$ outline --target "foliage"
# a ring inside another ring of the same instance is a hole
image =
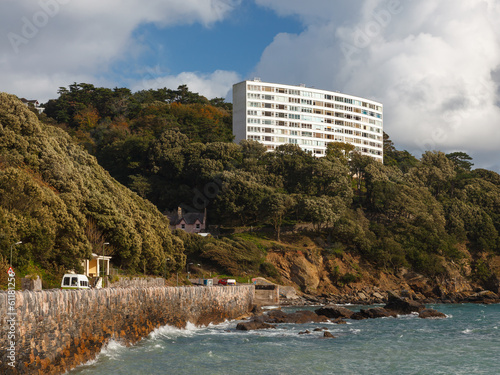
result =
[[[130,269],[144,269],[148,272],[159,273],[166,257],[173,259],[172,269],[182,267],[184,260],[182,242],[170,234],[168,221],[154,206],[120,184],[98,165],[96,159],[76,145],[64,131],[39,122],[35,115],[13,96],[1,93],[0,98],[0,217],[1,224],[0,241],[3,256],[7,256],[11,244],[21,240],[23,245],[15,246],[13,264],[17,268],[32,263],[47,269],[58,266],[81,271],[81,260],[90,258],[91,254],[105,240],[114,247],[113,264]]]
[[[326,157],[317,158],[295,145],[283,145],[271,152],[257,142],[243,141],[238,145],[231,142],[231,105],[218,98],[209,100],[181,86],[177,89],[146,90],[134,93],[126,89],[104,89],[85,84],[75,84],[60,90],[60,98],[47,104],[45,122],[55,122],[95,156],[113,177],[137,193],[123,192],[115,180],[87,171],[96,165],[95,160],[73,145],[63,132],[28,119],[27,111],[18,111],[9,131],[20,135],[14,139],[1,128],[3,147],[13,151],[0,153],[1,172],[0,223],[7,223],[4,247],[20,232],[45,252],[34,259],[31,248],[26,247],[26,259],[74,264],[76,258],[64,257],[69,252],[55,242],[71,242],[71,250],[80,257],[89,255],[92,244],[81,230],[93,219],[107,240],[111,234],[116,239],[117,257],[124,266],[156,270],[170,252],[176,250],[176,267],[182,264],[184,245],[186,255],[231,274],[249,272],[270,274],[274,272],[264,261],[265,250],[257,239],[238,236],[221,239],[169,235],[165,224],[140,197],[147,198],[162,211],[182,207],[192,211],[208,210],[209,224],[220,227],[251,226],[273,230],[279,241],[283,227],[300,222],[312,223],[315,232],[324,232],[336,254],[354,253],[376,267],[395,272],[405,267],[430,275],[444,274],[443,260],[458,260],[462,254],[457,249],[465,245],[475,258],[482,253],[500,253],[500,176],[495,172],[472,168],[472,160],[467,153],[427,151],[418,159],[406,151],[397,150],[388,135],[384,133],[384,164],[353,151],[352,145],[338,142],[329,144]],[[130,199],[140,206],[147,205],[148,214],[132,209],[126,204]],[[336,273],[335,280],[344,283],[353,282],[357,274],[345,276]],[[40,149],[40,143],[51,145],[50,151]],[[150,216],[162,223],[152,225]],[[40,131],[51,135],[40,139]]]
[[[257,274],[262,270],[273,273],[272,268],[266,265],[262,266],[265,261],[265,254],[254,241],[243,237],[235,236],[230,238],[216,239],[212,237],[202,237],[196,234],[191,234],[178,230],[174,233],[183,240],[185,247],[188,259],[198,261],[205,266],[214,268],[221,272],[233,275],[252,275]]]

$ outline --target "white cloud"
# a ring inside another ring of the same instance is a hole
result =
[[[159,75],[150,79],[148,78],[140,82],[135,83],[132,87],[132,90],[154,89],[167,87],[174,89],[181,85],[186,84],[190,91],[198,93],[210,99],[217,97],[227,98],[233,84],[241,80],[241,77],[235,72],[218,70],[210,74],[205,74],[193,72],[184,72],[177,75],[163,76]],[[150,73],[145,77],[156,76],[155,69],[149,69]]]
[[[99,77],[105,75],[112,63],[119,60],[132,50],[141,48],[132,37],[132,33],[142,24],[153,23],[161,27],[183,24],[200,23],[208,27],[214,23],[223,20],[241,0],[150,0],[146,1],[132,0],[3,0],[0,18],[0,89],[20,96],[35,97],[43,101],[56,96],[57,87],[70,84],[74,81],[94,83],[104,83]]]
[[[463,151],[470,153],[481,167],[498,168],[500,137],[499,83],[500,57],[500,0],[444,0],[437,2],[433,0],[412,1],[408,0],[366,0],[353,3],[346,17],[350,22],[344,22],[338,15],[330,19],[324,15],[335,11],[333,2],[321,1],[306,2],[292,1],[288,9],[284,0],[256,0],[262,5],[273,8],[279,14],[300,16],[307,28],[301,35],[281,34],[266,48],[253,74],[263,79],[294,84],[301,82],[321,88],[335,90],[378,100],[384,103],[385,129],[399,148],[407,149],[419,157],[424,150]]]

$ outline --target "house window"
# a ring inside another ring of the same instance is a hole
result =
[[[196,229],[200,229],[200,224],[196,224]]]
[[[181,224],[181,229],[185,229],[185,224]]]

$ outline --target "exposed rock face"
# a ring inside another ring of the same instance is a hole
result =
[[[281,305],[312,305],[343,304],[347,303],[368,305],[388,302],[388,291],[394,291],[405,297],[404,290],[408,299],[421,301],[427,303],[445,303],[466,302],[478,287],[500,294],[500,256],[487,258],[493,274],[490,280],[480,285],[471,281],[471,264],[473,258],[464,244],[459,251],[465,256],[462,260],[454,262],[439,258],[445,270],[443,275],[432,279],[422,274],[403,269],[396,273],[384,272],[362,262],[360,257],[349,253],[343,253],[341,257],[325,257],[323,250],[329,245],[324,241],[298,236],[289,243],[284,243],[287,251],[270,252],[267,257],[267,261],[275,265],[279,272],[283,283],[297,291],[298,299],[291,289],[281,293]],[[337,275],[355,274],[359,276],[356,281],[341,285],[331,273],[334,268]],[[480,303],[492,303],[490,299],[476,301]],[[476,302],[474,298],[468,302]]]
[[[425,318],[423,319],[430,318],[445,318],[447,317],[445,314],[433,309],[423,309],[419,314],[419,318]]]
[[[389,294],[388,303],[383,307],[386,309],[402,315],[410,314],[414,312],[418,313],[426,307],[424,305],[416,301],[411,300],[406,298],[399,297],[393,294]]]
[[[302,254],[292,254],[288,253],[281,255],[274,253],[268,256],[268,261],[274,264],[279,269],[281,274],[287,279],[298,286],[304,292],[308,293],[316,291],[320,283],[320,273],[322,268],[322,264],[317,264],[311,263],[310,259],[309,259]],[[322,262],[314,262],[318,263]]]
[[[331,319],[345,318],[350,319],[354,312],[344,307],[333,305],[329,305],[316,310],[315,311],[316,314],[324,316]]]
[[[327,331],[325,331],[323,335],[324,338],[335,338],[335,336],[329,332]]]

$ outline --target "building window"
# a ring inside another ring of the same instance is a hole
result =
[[[200,229],[200,224],[196,224],[196,229]]]
[[[181,224],[181,229],[185,229],[185,224]]]

